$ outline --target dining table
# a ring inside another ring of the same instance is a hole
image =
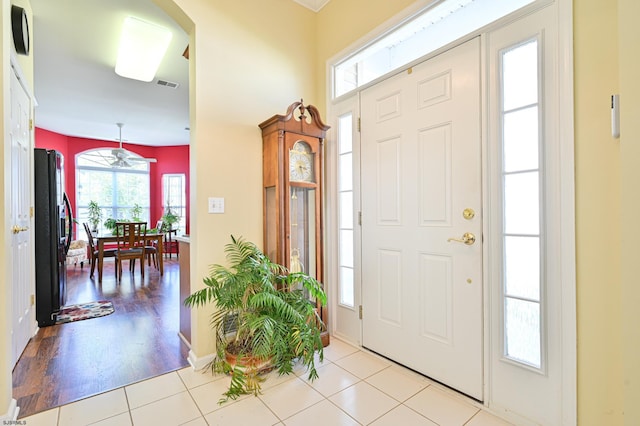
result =
[[[97,240],[98,252],[97,262],[98,270],[98,280],[100,284],[102,281],[103,270],[104,252],[105,244],[117,244],[117,236],[112,234],[102,234],[93,237]],[[148,232],[142,238],[146,241],[156,242],[158,263],[158,267],[161,275],[163,275],[163,243],[164,233],[152,232]]]

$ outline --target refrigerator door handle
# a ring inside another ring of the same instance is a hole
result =
[[[65,246],[65,254],[68,252],[71,242],[73,239],[73,216],[71,208],[70,202],[65,192],[63,199],[65,205],[65,209],[69,218],[68,223],[68,230],[66,230],[67,240]]]

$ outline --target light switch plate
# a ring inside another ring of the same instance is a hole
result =
[[[218,197],[209,197],[208,200],[208,212],[214,214],[219,214],[224,213],[224,198]]]

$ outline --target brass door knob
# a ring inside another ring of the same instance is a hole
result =
[[[463,243],[467,245],[472,245],[475,243],[476,239],[475,235],[473,233],[467,232],[463,234],[462,238],[458,239],[459,238],[450,238],[446,241],[450,242],[455,241],[453,242],[458,242]]]
[[[17,225],[15,225],[12,227],[12,231],[14,234],[18,234],[20,232],[28,230],[28,227],[21,227]]]

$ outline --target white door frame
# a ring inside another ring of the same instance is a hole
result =
[[[562,309],[561,339],[562,343],[562,424],[577,424],[577,362],[575,242],[575,211],[573,99],[573,5],[571,0],[555,0],[553,6],[558,16],[558,62],[556,66],[559,94],[558,106],[559,148],[559,167],[560,184],[557,199],[560,204],[560,249]],[[332,99],[332,65],[354,52],[395,24],[417,12],[416,7],[413,5],[326,62],[327,82],[327,117],[330,124],[335,125],[335,105],[358,95],[356,90],[337,99]],[[326,224],[326,267],[325,275],[328,279],[330,312],[337,310],[337,278],[334,272],[337,263],[334,256],[338,252],[336,223],[330,220]],[[490,347],[489,300],[489,268],[485,266],[485,287],[484,322],[485,334],[484,340],[485,354],[485,394],[488,401]],[[337,195],[335,190],[336,168],[334,152],[331,148],[335,141],[335,134],[330,130],[327,147],[327,198],[332,201],[325,205],[334,205]],[[483,122],[483,192],[489,194],[487,146],[487,123]],[[457,44],[471,37],[504,25],[508,21],[504,19],[451,44]],[[329,323],[330,332],[360,345],[362,336],[346,336],[336,333],[336,324]],[[540,2],[514,14],[519,17],[543,7],[550,2]],[[488,218],[491,213],[485,196],[485,216],[484,233],[488,235]],[[450,47],[447,46],[413,63],[423,61]],[[376,84],[382,77],[359,89]],[[335,212],[327,212],[327,218],[335,217]],[[488,254],[485,247],[484,259],[488,262]],[[487,64],[483,64],[483,73],[487,73]],[[483,93],[486,104],[487,88]],[[482,114],[486,122],[486,109]],[[360,304],[361,300],[356,300],[356,306]]]
[[[33,107],[35,104],[35,99],[21,68],[13,50],[10,59],[10,78],[17,78],[18,83],[28,99],[29,130],[28,142],[29,148],[28,186],[28,193],[26,199],[31,207],[33,205],[34,190],[33,187],[33,149],[34,145],[33,136],[33,127],[31,123],[33,118]],[[12,278],[9,290],[11,294],[9,300],[13,301],[16,292],[21,290],[23,297],[31,299],[25,302],[29,304],[28,311],[21,314],[25,317],[21,320],[27,322],[24,326],[29,328],[31,337],[37,332],[38,326],[35,317],[35,308],[33,295],[35,294],[35,269],[32,268],[28,271],[24,271],[28,277],[29,285],[29,289],[17,289],[17,278],[21,275],[11,272]],[[34,229],[33,212],[31,211],[27,219],[28,223],[26,232],[30,234],[28,237],[28,251],[30,258],[26,260],[26,265],[35,265],[35,256],[33,246],[34,242],[33,229]],[[16,332],[12,330],[11,349],[13,355],[17,350],[21,353],[24,348],[14,348],[15,341],[13,334]],[[13,324],[16,308],[12,302],[11,311],[11,319]],[[16,262],[12,260],[8,262],[8,266],[15,268]],[[14,186],[18,183],[11,180],[10,186],[12,192]],[[6,253],[12,257],[14,253],[13,248]],[[13,162],[13,153],[10,158]],[[11,220],[15,220],[12,215]],[[16,225],[13,222],[11,226]]]

